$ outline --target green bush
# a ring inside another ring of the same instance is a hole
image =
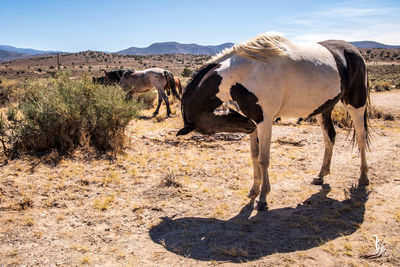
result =
[[[37,81],[30,83],[25,90],[25,95],[19,104],[14,115],[8,117],[8,121],[16,126],[12,129],[15,133],[12,142],[14,146],[14,151],[21,151],[38,152],[56,149],[62,152],[68,152],[77,147],[90,145],[101,151],[117,151],[123,147],[125,137],[124,130],[128,123],[136,116],[141,106],[137,102],[125,102],[125,93],[118,86],[104,86],[92,83],[89,78],[71,80],[67,74],[59,73],[57,78]]]
[[[190,77],[192,75],[193,71],[189,68],[184,68],[183,73],[182,71],[182,76],[185,77]]]

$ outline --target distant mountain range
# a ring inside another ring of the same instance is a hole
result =
[[[208,55],[213,55],[221,51],[226,48],[230,47],[234,45],[234,43],[225,43],[220,45],[214,46],[205,46],[194,44],[182,44],[175,42],[165,42],[163,43],[155,43],[145,48],[132,47],[127,49],[116,52],[117,54],[124,55],[139,55],[162,54],[185,54]],[[358,48],[374,49],[375,48],[396,49],[400,49],[400,46],[386,45],[378,42],[370,41],[359,41],[355,42],[350,42]]]
[[[231,47],[234,43],[226,43],[214,46],[210,45],[206,46],[194,44],[182,44],[175,42],[163,42],[161,43],[155,43],[145,48],[132,47],[114,53],[124,55],[139,55],[162,54],[183,54],[206,55],[214,55],[226,48]],[[44,51],[27,48],[17,48],[12,46],[0,45],[0,63],[9,61],[20,58],[30,57],[36,55],[63,53],[59,51]],[[395,49],[400,49],[400,46],[388,45],[372,41],[356,41],[358,42],[350,42],[358,48],[372,49],[376,48]]]
[[[56,53],[61,51],[45,51],[37,50],[29,48],[19,48],[11,46],[4,45],[0,45],[0,50],[13,52],[23,54],[32,55],[43,54]]]
[[[19,53],[11,51],[4,50],[0,50],[0,63],[3,62],[11,61],[17,59],[26,57],[30,57],[32,55],[21,53]]]
[[[45,54],[49,54],[62,53],[59,51],[47,51],[37,50],[29,48],[19,48],[11,46],[4,45],[0,45],[0,63],[9,61],[21,58],[31,57],[32,56]]]
[[[226,43],[214,46],[210,45],[206,46],[194,44],[182,44],[175,42],[165,42],[161,43],[154,43],[148,47],[144,48],[131,47],[127,49],[120,51],[116,52],[117,54],[124,55],[140,55],[163,54],[185,54],[206,55],[213,55],[221,51],[226,48],[233,46],[233,43]]]
[[[356,41],[350,43],[354,45],[354,46],[358,48],[369,49],[381,48],[382,49],[400,49],[400,45],[388,45],[377,42],[371,41]]]

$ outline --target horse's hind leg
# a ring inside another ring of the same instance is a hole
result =
[[[350,114],[350,115],[354,125],[356,136],[357,143],[359,148],[361,159],[361,168],[360,166],[361,174],[359,180],[359,186],[365,186],[369,185],[369,181],[367,173],[368,173],[368,166],[366,160],[367,133],[367,128],[365,116],[366,109],[366,105],[359,108],[355,108],[350,105],[345,106]]]
[[[313,179],[312,184],[319,185],[323,184],[323,178],[330,173],[330,168],[334,142],[335,142],[336,133],[331,119],[331,115],[332,109],[324,112],[316,116],[318,122],[319,122],[323,135],[324,142],[325,146],[323,161],[318,177]]]

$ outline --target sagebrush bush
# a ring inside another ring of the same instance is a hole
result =
[[[12,100],[14,93],[16,90],[20,85],[20,83],[16,80],[11,80],[3,79],[1,80],[0,81],[0,107],[3,106],[4,106],[10,102]]]
[[[352,125],[352,122],[350,116],[346,110],[343,106],[344,105],[336,105],[333,110],[332,113],[332,122],[340,128],[351,129]]]
[[[59,73],[57,78],[36,81],[27,85],[24,96],[17,108],[17,113],[20,118],[9,118],[17,127],[13,128],[16,137],[13,141],[15,151],[23,150],[33,152],[37,152],[57,149],[62,152],[68,152],[77,147],[90,145],[99,150],[118,150],[124,146],[124,130],[130,120],[136,117],[141,105],[134,101],[125,102],[125,93],[118,86],[104,86],[92,83],[89,78],[71,80],[67,74]]]

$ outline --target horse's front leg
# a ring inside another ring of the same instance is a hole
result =
[[[153,116],[156,116],[159,112],[160,107],[163,99],[161,94],[160,93],[159,91],[158,94],[158,104],[156,109],[154,113],[153,112]]]
[[[259,140],[259,152],[258,161],[260,169],[261,175],[261,191],[259,197],[258,207],[259,212],[267,209],[266,195],[270,192],[270,185],[268,173],[268,169],[270,160],[270,147],[272,131],[272,119],[264,115],[264,120],[257,125],[258,136]]]
[[[258,159],[259,155],[259,145],[258,138],[257,129],[252,133],[250,135],[250,144],[251,154],[253,169],[253,174],[254,178],[253,185],[248,194],[248,197],[253,200],[258,197],[258,196],[260,192],[261,176],[260,167]]]

